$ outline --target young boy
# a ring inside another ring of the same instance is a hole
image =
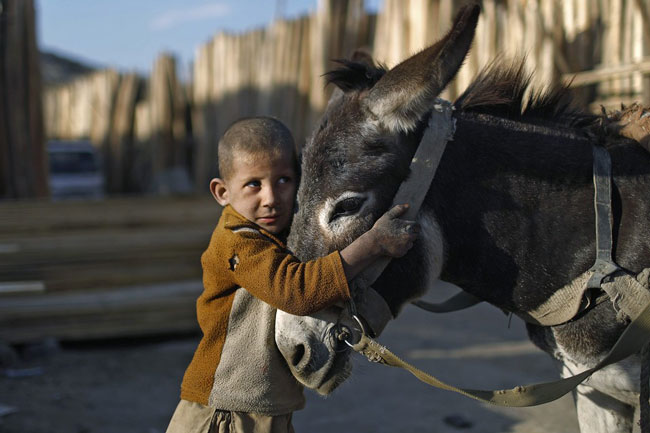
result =
[[[215,199],[224,209],[207,249],[202,256],[204,292],[197,301],[197,315],[203,336],[183,379],[180,402],[168,427],[167,433],[188,432],[292,432],[291,413],[305,405],[302,387],[292,376],[274,341],[275,309],[281,309],[295,315],[307,315],[350,298],[348,282],[366,266],[382,255],[397,257],[404,255],[412,245],[418,229],[414,222],[398,219],[408,206],[396,206],[379,219],[373,227],[344,249],[304,264],[286,250],[284,239],[293,215],[298,169],[293,139],[288,129],[276,119],[260,117],[239,120],[230,127],[219,142],[218,152],[220,177],[210,181],[210,189]]]

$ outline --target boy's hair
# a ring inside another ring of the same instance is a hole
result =
[[[234,156],[237,152],[256,153],[263,153],[275,156],[287,151],[291,152],[297,169],[297,163],[296,152],[294,140],[290,131],[282,122],[273,117],[257,117],[243,118],[230,125],[218,143],[218,158],[219,178],[228,179],[233,175],[232,171]]]

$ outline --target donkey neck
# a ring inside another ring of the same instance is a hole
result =
[[[455,139],[448,145],[427,200],[440,224],[445,240],[445,261],[442,278],[498,306],[513,312],[527,311],[538,306],[555,290],[588,269],[594,259],[593,206],[591,141],[581,131],[519,122],[487,115],[458,113]]]

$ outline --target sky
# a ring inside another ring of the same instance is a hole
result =
[[[37,15],[37,35],[41,49],[64,55],[101,67],[111,66],[123,71],[149,72],[157,55],[162,52],[170,52],[176,56],[182,76],[187,74],[196,49],[220,31],[244,32],[251,29],[267,26],[276,16],[290,18],[313,12],[317,9],[318,0],[60,0],[35,0]],[[377,10],[382,0],[365,0],[366,9]]]

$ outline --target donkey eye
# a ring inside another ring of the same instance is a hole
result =
[[[351,215],[356,213],[360,210],[362,206],[365,201],[365,198],[359,197],[349,197],[337,203],[331,216],[330,221],[331,222],[338,218],[345,216]]]

